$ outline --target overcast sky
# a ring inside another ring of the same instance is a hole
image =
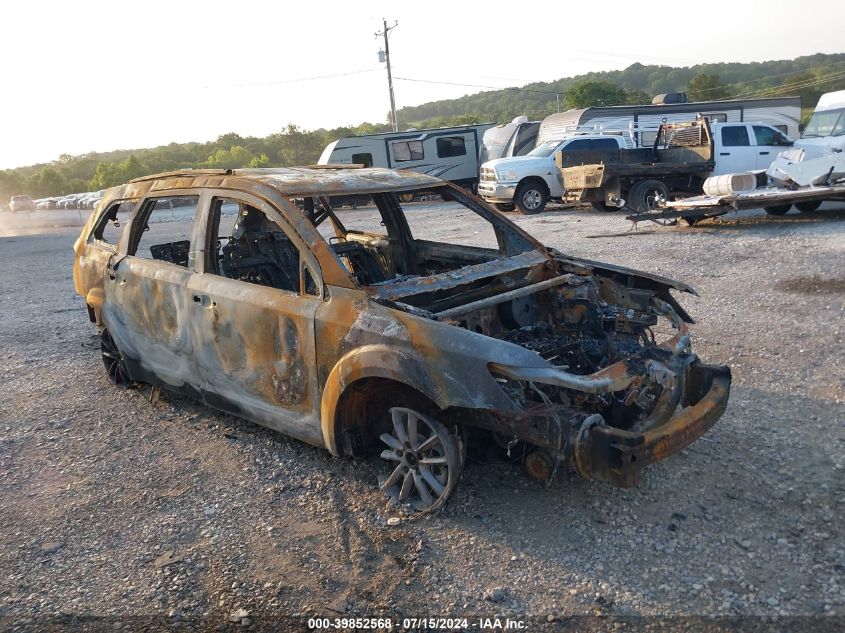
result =
[[[389,107],[385,68],[377,59],[382,16],[399,23],[390,40],[397,108],[477,92],[479,88],[412,82],[400,78],[502,87],[556,79],[591,71],[622,69],[634,62],[687,66],[703,62],[761,61],[844,51],[845,2],[834,0],[801,3],[794,0],[681,2],[648,0],[590,3],[521,1],[517,3],[467,2],[328,1],[290,2],[146,0],[142,2],[7,0],[1,3],[2,104],[0,122],[0,169],[56,159],[59,155],[156,146],[170,142],[207,141],[227,132],[264,136],[292,123],[308,129],[384,120]]]

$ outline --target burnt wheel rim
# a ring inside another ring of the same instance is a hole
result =
[[[411,409],[397,407],[390,410],[392,433],[383,433],[380,438],[387,447],[380,456],[391,464],[392,471],[381,487],[395,505],[409,503],[416,511],[431,511],[442,507],[455,489],[462,467],[460,452],[454,437],[440,422]]]
[[[101,350],[103,363],[108,377],[111,383],[119,387],[128,388],[131,384],[123,357],[115,342],[107,330],[103,330],[101,337]]]

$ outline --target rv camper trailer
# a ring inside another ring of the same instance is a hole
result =
[[[535,147],[541,121],[529,121],[525,115],[514,118],[510,123],[497,125],[487,130],[484,134],[482,140],[482,145],[479,156],[479,164],[499,158],[506,158],[525,155]]]
[[[540,125],[537,141],[537,146],[549,140],[559,140],[577,134],[621,133],[631,130],[630,137],[635,147],[646,147],[652,145],[661,124],[694,121],[700,113],[712,123],[723,123],[750,122],[767,124],[778,129],[791,138],[798,138],[801,108],[800,97],[778,98],[652,104],[652,105],[592,107],[577,109],[550,115]]]
[[[456,127],[416,130],[347,137],[342,138],[329,144],[324,150],[318,164],[360,164],[366,167],[381,167],[417,171],[444,179],[468,188],[473,188],[477,185],[479,169],[479,152],[482,136],[494,124],[481,124]]]

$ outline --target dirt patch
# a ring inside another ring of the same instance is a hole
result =
[[[841,294],[845,293],[845,278],[825,278],[818,275],[795,277],[783,280],[776,285],[776,288],[784,292],[803,294]]]

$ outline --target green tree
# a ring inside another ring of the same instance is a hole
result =
[[[150,169],[133,154],[130,154],[126,160],[120,163],[100,161],[97,165],[94,176],[89,183],[90,190],[99,190],[118,185],[150,173]]]
[[[354,130],[354,135],[362,135],[375,134],[386,131],[389,129],[392,129],[392,126],[386,125],[373,124],[368,122],[366,122],[357,126]]]
[[[624,90],[607,81],[578,81],[570,85],[565,94],[565,103],[569,109],[615,105],[625,103],[626,96]]]
[[[233,146],[227,150],[225,149],[217,149],[207,160],[204,166],[215,168],[234,168],[245,167],[252,161],[254,157],[248,150],[241,146]]]
[[[226,148],[230,148],[234,146],[238,145],[242,146],[244,139],[239,135],[233,132],[230,132],[219,136],[215,143],[219,147]]]
[[[59,171],[52,167],[45,167],[38,172],[33,178],[31,189],[33,194],[39,197],[56,196],[62,194],[66,183],[65,179]]]
[[[625,97],[624,103],[628,105],[641,105],[650,104],[652,101],[652,97],[644,91],[639,89],[624,89]]]
[[[690,101],[708,101],[724,99],[730,97],[730,91],[721,81],[719,75],[701,72],[691,79],[687,87],[688,97]]]
[[[135,178],[141,177],[149,174],[149,168],[144,164],[133,154],[127,158],[127,160],[120,164],[120,172],[124,183]]]
[[[283,166],[306,165],[316,162],[325,144],[322,135],[312,132],[304,132],[297,126],[290,123],[280,136],[280,143],[279,156]]]
[[[93,178],[89,183],[88,188],[92,190],[97,190],[107,188],[119,183],[118,176],[119,167],[117,163],[109,163],[102,161],[98,162]]]
[[[269,167],[270,161],[266,153],[263,153],[258,156],[253,157],[247,166],[251,168],[258,168]]]
[[[8,203],[12,196],[25,192],[25,186],[20,173],[16,170],[8,170],[0,172],[0,204]]]

